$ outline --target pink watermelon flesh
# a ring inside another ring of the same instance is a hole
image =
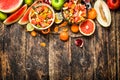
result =
[[[24,0],[0,0],[0,11],[6,13],[11,13],[17,10],[21,5],[23,1]]]
[[[24,25],[28,23],[29,21],[29,14],[31,9],[33,5],[37,3],[37,1],[36,1],[28,8],[23,16],[18,22],[20,25]]]
[[[24,5],[17,11],[8,17],[3,23],[7,25],[9,25],[18,21],[23,15],[27,9],[27,4]]]

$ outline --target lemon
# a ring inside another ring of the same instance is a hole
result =
[[[57,13],[55,13],[55,23],[58,24],[62,22],[63,21],[63,17],[61,12]]]
[[[32,23],[28,23],[26,27],[27,31],[33,31],[34,29],[34,27],[30,24]]]
[[[32,3],[33,5],[33,0],[26,0],[24,1],[26,5],[27,4],[29,7]]]
[[[6,19],[7,18],[7,14],[0,12],[0,20],[2,20],[2,21]]]

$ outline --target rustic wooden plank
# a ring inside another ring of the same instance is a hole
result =
[[[116,35],[117,39],[116,38],[117,42],[116,40],[117,48],[117,68],[116,72],[117,74],[117,78],[115,79],[120,80],[120,27],[119,23],[120,19],[120,8],[116,13],[116,17],[115,15],[116,21],[116,28],[115,26],[116,31]]]
[[[72,38],[71,43],[71,47],[72,61],[71,65],[72,69],[71,67],[72,71],[72,80],[92,80],[94,76],[93,77],[94,67],[94,52],[95,54],[94,49],[94,37],[92,36],[90,37],[78,37],[82,39],[83,39],[84,43],[83,47],[77,47],[74,42],[75,42],[76,39],[79,39],[77,38]]]
[[[5,33],[4,44],[5,42],[4,49],[4,56],[2,56],[6,58],[3,58],[5,62],[6,66],[4,67],[6,70],[6,80],[19,80],[17,79],[22,80],[24,80],[26,74],[24,73],[26,73],[25,70],[25,45],[26,41],[25,38],[26,40],[24,28],[19,25],[17,23],[10,26],[7,26],[5,29]]]
[[[115,28],[115,17],[112,17],[112,20],[113,20],[111,26],[108,28],[103,28],[102,25],[101,27],[97,21],[96,20],[97,25],[97,29],[96,33],[97,32],[95,36],[96,37],[95,42],[96,46],[95,44],[95,55],[96,53],[95,57],[97,61],[96,64],[97,66],[94,73],[95,73],[95,80],[100,80],[98,79],[103,80],[116,80],[116,40],[115,33],[116,35]],[[116,15],[113,13],[112,13],[112,16]]]
[[[106,54],[108,54],[108,75],[109,79],[114,80],[116,80],[117,76],[117,72],[116,74],[117,70],[116,67],[117,69],[117,42],[116,29],[118,26],[116,24],[116,18],[115,17],[112,17],[112,23],[108,31],[108,34],[106,36],[108,35],[108,44],[107,42],[108,46],[108,49],[106,49],[110,51]],[[114,13],[116,12],[111,11],[112,15],[113,16],[117,15]]]
[[[69,59],[70,56],[68,55],[70,54],[68,48],[69,50],[68,45],[69,47],[69,42],[67,41],[68,42],[64,42],[59,39],[59,35],[56,35],[52,34],[51,36],[50,34],[50,38],[49,41],[50,39],[49,46],[49,72],[50,80],[71,80],[71,69],[70,71],[71,66],[69,64],[70,60],[69,62],[70,57]]]
[[[46,35],[38,34],[37,37],[32,37],[28,32],[26,38],[27,38],[26,43],[27,47],[26,48],[26,64],[27,76],[27,80],[48,80],[49,78],[48,60],[49,50],[48,51],[49,47],[49,35]],[[47,46],[43,47],[39,45],[43,42],[47,44],[45,45]]]
[[[4,36],[4,26],[0,20],[0,72],[1,70],[0,75],[0,80],[2,80],[2,57],[4,50],[3,52],[4,48],[4,40],[3,42]]]

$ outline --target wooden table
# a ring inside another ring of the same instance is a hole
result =
[[[111,11],[112,19],[112,23],[110,27],[108,28],[101,27],[101,25],[95,19],[96,26],[96,30],[94,34],[92,36],[88,37],[81,36],[81,34],[80,33],[75,35],[71,34],[72,35],[67,42],[62,42],[64,41],[59,40],[59,36],[60,35],[51,33],[53,34],[46,35],[40,34],[38,33],[37,37],[33,37],[25,30],[25,26],[21,26],[17,23],[14,24],[9,26],[6,26],[0,22],[0,74],[0,80],[120,80],[120,9],[115,11]],[[81,38],[84,40],[84,44],[82,48],[75,46],[74,42],[77,38]],[[41,42],[45,42],[46,43],[46,47],[39,46]]]

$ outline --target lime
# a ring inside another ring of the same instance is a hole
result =
[[[0,12],[0,20],[5,20],[7,18],[7,14]]]
[[[32,3],[33,4],[34,1],[32,0],[24,0],[25,4],[27,4],[29,7]]]
[[[33,31],[34,29],[34,27],[30,24],[32,23],[28,23],[26,27],[27,31]]]

